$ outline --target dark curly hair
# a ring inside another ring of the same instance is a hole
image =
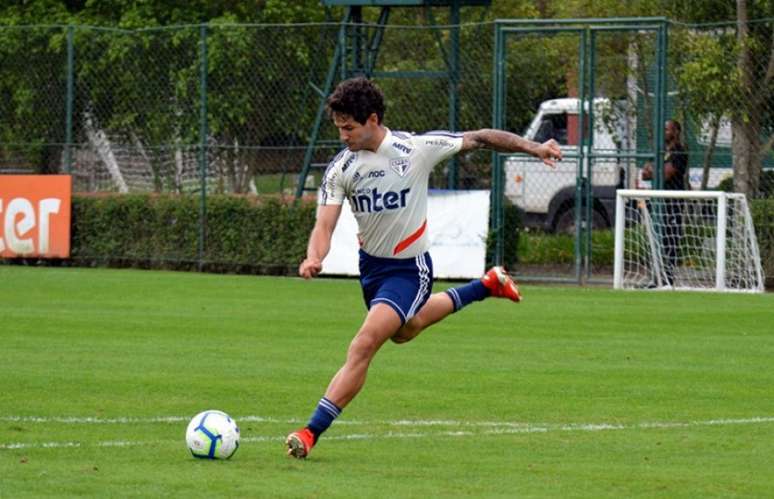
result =
[[[327,100],[327,109],[329,116],[333,113],[347,114],[360,124],[365,124],[368,118],[372,113],[376,113],[380,125],[385,112],[384,95],[380,88],[373,82],[363,77],[355,77],[341,82]]]

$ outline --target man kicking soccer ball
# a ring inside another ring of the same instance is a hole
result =
[[[306,259],[300,265],[298,274],[307,279],[317,276],[322,268],[322,261],[329,251],[332,237],[344,200],[348,200],[358,224],[360,248],[359,259],[360,281],[368,314],[350,345],[345,363],[333,378],[307,425],[287,437],[288,454],[296,458],[306,458],[320,436],[363,387],[370,362],[381,346],[389,339],[397,343],[410,341],[426,328],[471,303],[491,296],[507,298],[517,303],[521,299],[518,288],[502,267],[493,267],[481,278],[459,287],[431,295],[433,280],[432,262],[428,252],[427,221],[428,178],[434,166],[457,153],[486,147],[501,152],[525,152],[537,157],[551,167],[561,156],[561,150],[555,140],[539,144],[505,131],[486,129],[461,133],[434,132],[418,135],[389,130],[382,123],[385,107],[382,91],[366,78],[355,78],[341,82],[327,101],[328,111],[346,147],[330,163],[323,178],[316,222],[309,239]]]

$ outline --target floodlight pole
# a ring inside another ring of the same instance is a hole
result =
[[[403,78],[442,77],[448,79],[449,117],[448,130],[459,131],[460,101],[459,97],[460,75],[460,26],[462,6],[489,6],[492,0],[321,0],[326,7],[346,7],[346,14],[341,24],[333,57],[324,85],[320,88],[310,83],[320,96],[318,111],[310,134],[296,188],[296,199],[300,199],[305,191],[317,191],[316,187],[306,187],[306,180],[312,168],[324,168],[328,163],[314,163],[313,159],[319,139],[325,100],[333,87],[333,80],[337,74],[341,80],[359,75],[369,78]],[[446,52],[446,43],[433,28],[446,65],[446,71],[405,71],[399,70],[375,71],[378,54],[389,16],[391,7],[424,7],[428,16],[432,19],[432,7],[449,6],[451,26],[444,27],[449,33],[450,54]],[[363,6],[381,7],[381,12],[372,35],[363,21]],[[450,161],[446,184],[449,189],[456,189],[458,185],[458,160],[455,156]]]

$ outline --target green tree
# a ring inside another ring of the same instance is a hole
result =
[[[671,59],[677,62],[674,69],[678,90],[686,104],[687,112],[697,121],[709,124],[709,143],[704,153],[702,171],[701,190],[707,189],[709,173],[722,119],[730,115],[734,108],[734,96],[738,93],[739,85],[732,58],[735,47],[735,42],[732,36],[711,31],[690,29],[678,31],[677,36],[672,36],[671,42],[676,55]]]
[[[283,79],[305,75],[315,44],[305,33],[290,34],[283,27],[249,29],[227,25],[237,23],[294,23],[323,20],[325,11],[317,0],[250,2],[170,2],[111,0],[89,1],[17,1],[0,6],[0,55],[4,70],[0,76],[0,136],[5,154],[11,154],[10,147],[25,149],[19,153],[35,162],[39,171],[55,170],[60,162],[65,127],[67,24],[75,24],[75,81],[76,85],[75,140],[83,142],[90,122],[130,143],[138,143],[145,151],[176,143],[178,148],[198,142],[199,60],[199,23],[210,23],[210,112],[211,130],[223,143],[258,144],[284,126],[286,136],[298,131],[287,109],[300,109],[302,105],[276,99],[277,89],[292,87]],[[285,66],[259,71],[262,61],[282,61]],[[256,116],[281,116],[280,120],[263,118],[262,129],[255,129]],[[258,36],[269,32],[274,36]]]
[[[0,12],[0,118],[0,156],[15,166],[31,164],[40,172],[55,172],[60,159],[61,145],[64,141],[66,77],[63,69],[66,63],[65,29],[56,24],[66,24],[72,16],[62,3],[50,1],[7,4]],[[45,26],[28,27],[39,23],[45,18]]]
[[[730,117],[733,129],[734,185],[736,191],[752,196],[758,193],[763,160],[772,148],[771,131],[774,126],[774,106],[771,102],[774,95],[774,32],[771,21],[752,21],[774,17],[774,3],[769,0],[707,0],[700,2],[685,2],[681,0],[636,0],[623,3],[612,0],[569,0],[556,6],[559,15],[570,17],[660,15],[678,22],[677,27],[688,34],[672,37],[669,64],[670,74],[677,83],[685,109],[710,122],[710,129],[716,131],[721,115]],[[712,146],[705,154],[705,169],[711,160]],[[701,23],[725,23],[710,27],[703,27]],[[729,33],[735,33],[735,40],[729,40]]]
[[[752,2],[748,4],[747,0],[737,0],[737,37],[738,55],[736,64],[739,81],[739,88],[742,98],[739,102],[739,106],[732,115],[734,164],[734,189],[751,197],[758,193],[762,166],[762,158],[766,148],[771,146],[762,143],[761,138],[765,117],[765,111],[771,104],[774,79],[774,35],[771,28],[771,23],[751,25],[750,21],[752,13],[760,13],[765,2]],[[765,1],[771,15],[772,4]]]

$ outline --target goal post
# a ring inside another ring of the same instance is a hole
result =
[[[617,191],[616,203],[614,267],[614,289],[664,289],[760,292],[764,291],[764,281],[757,240],[746,199],[743,194],[712,191],[632,190],[622,189]]]

